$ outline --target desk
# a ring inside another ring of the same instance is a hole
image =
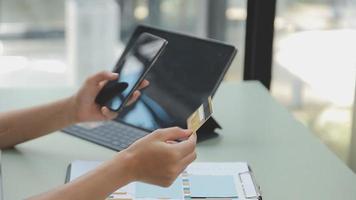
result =
[[[264,198],[268,200],[291,199],[322,199],[326,200],[345,199],[356,199],[356,175],[309,131],[300,123],[296,121],[286,109],[279,105],[259,83],[255,82],[235,83],[235,82],[222,84],[214,100],[215,117],[221,124],[223,128],[220,137],[199,143],[197,148],[198,156],[197,161],[246,161],[250,163],[261,186]],[[19,145],[15,149],[3,151],[2,161],[4,192],[5,199],[19,199],[48,190],[63,183],[67,165],[74,159],[95,160],[106,160],[113,156],[115,152],[57,131],[56,133]]]

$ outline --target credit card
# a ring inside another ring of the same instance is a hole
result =
[[[187,122],[187,127],[194,132],[195,132],[211,117],[213,110],[212,111],[212,106],[211,97],[209,96],[207,100],[204,101],[202,105],[200,105],[198,109],[188,117]]]

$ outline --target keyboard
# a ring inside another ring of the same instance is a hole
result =
[[[105,147],[118,151],[120,151],[126,148],[134,142],[144,136],[150,133],[121,123],[114,121],[107,121],[108,122],[78,124],[62,129],[62,131],[66,133],[83,139]]]

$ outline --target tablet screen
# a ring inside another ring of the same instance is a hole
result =
[[[150,86],[142,92],[141,98],[133,105],[124,109],[116,120],[145,130],[152,131],[158,128],[164,128],[174,126],[179,126],[186,129],[186,120],[208,96],[213,95],[222,80],[236,53],[236,49],[232,46],[215,41],[198,39],[193,37],[161,30],[149,27],[139,26],[128,43],[129,46],[141,32],[147,32],[163,38],[167,40],[169,44],[146,77],[150,82]]]

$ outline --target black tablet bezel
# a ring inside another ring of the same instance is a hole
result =
[[[165,30],[151,26],[143,25],[138,25],[132,34],[127,44],[127,46],[129,46],[133,44],[137,36],[142,33],[145,32],[153,34],[155,34],[151,32],[157,31],[168,34],[174,34],[178,36],[181,36],[200,41],[207,42],[214,44],[223,45],[227,48],[231,48],[231,53],[229,58],[226,63],[219,78],[216,83],[215,86],[212,91],[212,97],[214,96],[217,90],[224,78],[228,70],[238,51],[236,47],[232,45],[216,40],[208,38],[205,39],[179,32],[173,31]],[[113,119],[118,122],[129,126],[135,128],[149,132],[153,131],[148,129],[147,129],[137,126],[133,124],[130,124],[124,121],[119,118]],[[129,52],[125,49],[122,54],[122,56],[123,56]]]

